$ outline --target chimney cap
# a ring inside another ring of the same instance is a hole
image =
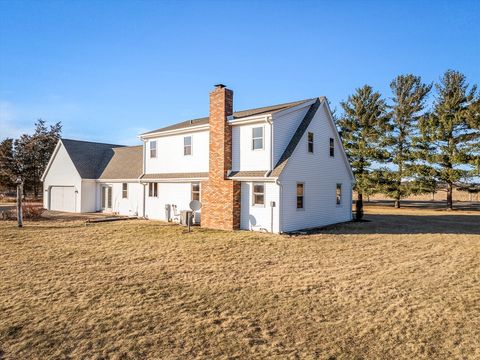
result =
[[[226,85],[220,83],[213,86],[217,87],[215,88],[226,88]]]

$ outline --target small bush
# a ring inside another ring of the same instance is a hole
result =
[[[23,219],[26,220],[39,220],[41,217],[44,210],[41,206],[37,205],[30,204],[26,204],[22,206],[23,212]],[[0,219],[3,220],[17,220],[17,213],[16,209],[10,209],[12,210],[7,210],[0,213]]]

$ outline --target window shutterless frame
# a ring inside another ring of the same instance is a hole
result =
[[[150,152],[150,158],[156,158],[157,156],[157,141],[151,141],[149,142]]]
[[[252,202],[253,206],[265,206],[265,184],[263,183],[253,183],[252,186]]]
[[[128,197],[128,184],[126,183],[122,183],[122,198],[127,199]]]
[[[200,201],[200,183],[196,182],[191,184],[191,198],[192,202],[194,200]]]
[[[296,187],[296,206],[297,210],[303,210],[305,205],[304,202],[304,193],[305,187],[303,182],[297,182]]]
[[[158,183],[157,183],[151,182],[153,183],[149,183],[149,197],[158,197]]]
[[[262,126],[260,127],[256,127],[252,128],[252,150],[263,150],[264,148],[264,127]]]
[[[337,182],[336,187],[336,206],[341,205],[342,197],[342,184],[338,184]]]
[[[309,153],[313,153],[314,151],[314,133],[312,132],[308,132],[307,135],[307,149]]]
[[[185,137],[184,138],[184,156],[192,155],[193,146],[192,142],[192,136],[187,136]]]
[[[334,140],[335,139],[331,138],[329,140],[329,151],[330,157],[334,157]]]

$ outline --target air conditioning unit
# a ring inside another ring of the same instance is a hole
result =
[[[191,210],[183,210],[181,211],[180,224],[181,224],[185,226],[188,226],[190,221],[190,225],[193,225],[193,211]]]

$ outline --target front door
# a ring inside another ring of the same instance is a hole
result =
[[[101,197],[101,205],[102,211],[112,211],[112,186],[108,186],[104,185],[106,186],[102,186]]]

